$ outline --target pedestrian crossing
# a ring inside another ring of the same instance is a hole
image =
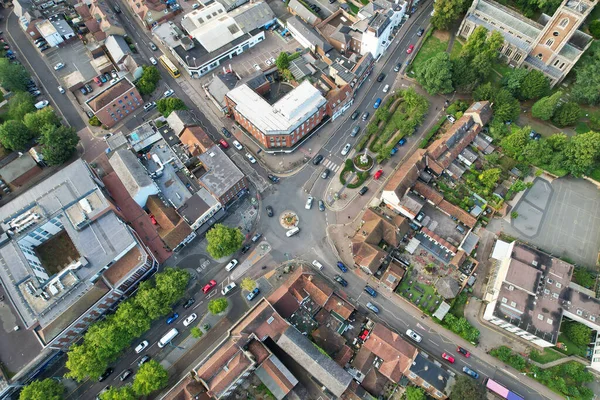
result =
[[[324,167],[330,170],[334,173],[338,171],[341,166],[328,159],[325,159],[323,162]]]

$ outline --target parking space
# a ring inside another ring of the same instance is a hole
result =
[[[97,75],[90,62],[86,47],[79,41],[78,41],[56,49],[47,55],[47,61],[50,66],[54,67],[56,64],[61,63],[65,64],[65,67],[55,72],[55,75],[62,78],[78,70],[82,74],[84,81],[88,81]]]

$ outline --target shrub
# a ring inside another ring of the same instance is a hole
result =
[[[215,315],[219,314],[225,310],[228,306],[228,300],[225,298],[217,298],[219,299],[214,299],[210,301],[208,305],[208,309],[211,313]]]
[[[88,120],[90,121],[88,121],[91,126],[95,126],[97,127],[101,125],[101,123],[97,117],[97,116],[94,115],[93,117]]]

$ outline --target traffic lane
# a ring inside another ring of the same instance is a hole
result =
[[[21,28],[20,28],[18,19],[15,14],[11,11],[8,17],[4,19],[5,23],[5,31],[11,43],[16,47],[17,53],[17,60],[27,66],[29,70],[36,79],[37,83],[43,90],[43,96],[48,98],[71,127],[78,131],[86,127],[84,122],[67,96],[57,91],[60,84],[45,61]],[[31,66],[35,63],[35,69]]]

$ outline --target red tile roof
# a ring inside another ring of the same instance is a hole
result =
[[[377,323],[363,346],[384,360],[378,371],[394,382],[397,383],[405,372],[408,370],[417,354],[417,349],[398,335],[381,324]]]
[[[445,200],[443,200],[438,206],[441,210],[452,216],[453,216],[459,220],[464,224],[469,227],[474,227],[477,221],[477,219],[464,210],[452,204]]]
[[[435,205],[437,205],[444,199],[443,195],[430,186],[420,181],[416,181],[413,187],[413,189]]]
[[[329,299],[323,308],[329,312],[333,311],[342,317],[347,320],[355,309],[354,307],[344,300],[335,294],[333,294]]]

